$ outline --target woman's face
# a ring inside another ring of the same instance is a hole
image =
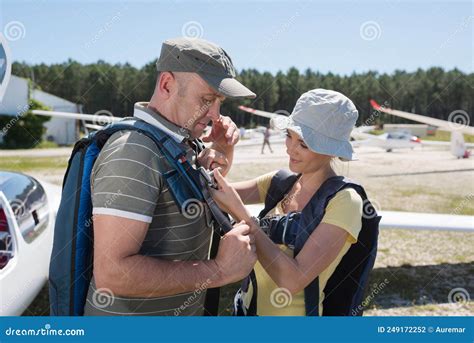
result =
[[[315,172],[329,165],[332,158],[332,156],[325,155],[314,152],[309,149],[299,135],[291,130],[287,130],[287,136],[286,141],[287,153],[289,156],[289,167],[292,172],[299,173],[310,173]]]

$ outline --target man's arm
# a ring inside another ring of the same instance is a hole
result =
[[[94,215],[94,275],[97,288],[107,288],[116,295],[132,297],[157,297],[193,291],[199,288],[211,288],[220,286],[243,279],[250,271],[256,260],[255,247],[246,224],[237,224],[232,231],[227,234],[221,242],[216,259],[203,261],[172,261],[140,255],[139,251],[148,228],[149,224],[144,222],[110,215]]]

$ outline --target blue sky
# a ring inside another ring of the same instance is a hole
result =
[[[434,1],[327,1],[323,2],[267,1],[127,1],[15,1],[0,0],[0,29],[7,38],[14,60],[32,63],[48,63],[63,62],[71,58],[83,63],[95,62],[100,59],[113,63],[130,63],[138,68],[158,57],[162,40],[185,34],[204,38],[218,43],[229,53],[238,69],[249,68],[273,72],[295,66],[301,70],[309,68],[325,73],[347,74],[367,71],[392,72],[396,69],[411,71],[432,66],[440,66],[446,69],[458,68],[465,72],[473,72],[473,33],[474,15],[472,2]]]

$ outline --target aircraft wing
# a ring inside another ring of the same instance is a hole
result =
[[[385,211],[378,211],[378,213],[382,218],[379,227],[382,229],[400,229],[423,230],[455,231],[474,232],[474,216],[461,215],[439,214],[407,212]],[[263,204],[258,204],[254,205],[246,205],[252,215],[257,216],[263,208]]]
[[[422,140],[421,143],[422,145],[427,146],[445,146],[449,147],[451,144],[451,142],[445,141],[436,141]],[[466,143],[464,144],[466,148],[474,148],[474,143]]]
[[[239,111],[240,110],[262,117],[270,119],[280,116],[282,116],[286,117],[286,115],[275,113],[259,110],[252,108],[240,105],[239,107]]]
[[[405,212],[383,211],[379,213],[382,217],[380,228],[396,229],[394,228],[403,229],[428,230],[438,230],[461,231],[474,232],[474,216],[461,215],[439,214]]]
[[[85,114],[65,112],[49,111],[37,110],[33,110],[32,113],[36,115],[48,116],[55,117],[73,119],[91,121],[102,124],[106,124],[116,122],[121,120],[124,118],[110,116],[106,115],[99,115]]]
[[[240,105],[242,106],[238,106],[239,109],[254,115],[256,115],[270,119],[274,118],[275,117],[279,115],[277,113],[273,113],[260,110],[258,110],[244,106]]]
[[[420,115],[392,109],[380,105],[374,100],[370,100],[370,104],[375,110],[396,116],[434,126],[446,131],[458,131],[467,134],[474,135],[474,127],[469,126],[465,125],[460,125],[452,122]]]

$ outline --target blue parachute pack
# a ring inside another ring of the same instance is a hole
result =
[[[69,160],[63,183],[62,196],[55,224],[53,247],[50,263],[49,278],[50,314],[60,316],[79,316],[83,315],[87,293],[93,270],[93,231],[92,208],[90,177],[93,166],[101,150],[110,136],[116,132],[126,130],[139,132],[145,135],[155,143],[159,152],[164,156],[173,168],[163,176],[177,205],[182,211],[186,210],[186,200],[192,198],[204,201],[208,204],[213,215],[215,222],[222,231],[217,231],[215,224],[214,236],[230,230],[232,226],[228,218],[217,206],[213,201],[209,191],[209,178],[203,168],[194,169],[185,156],[187,146],[183,143],[179,143],[155,126],[135,118],[125,118],[85,137],[76,143]],[[212,289],[206,298],[206,314],[213,315],[217,312],[219,294],[217,289]],[[211,248],[211,259],[216,253],[219,239],[213,239],[214,244]]]

